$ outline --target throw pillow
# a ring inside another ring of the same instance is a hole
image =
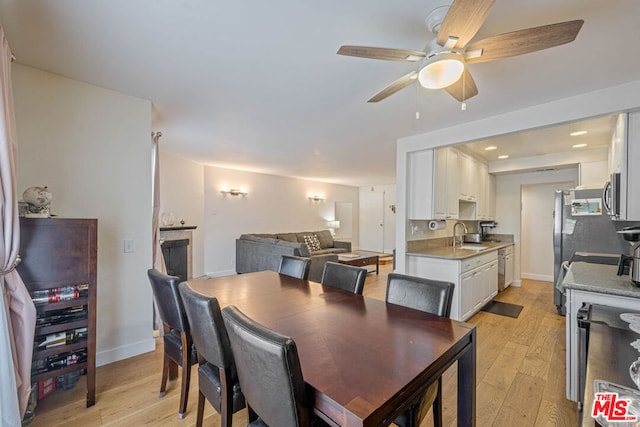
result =
[[[320,243],[316,235],[314,234],[312,235],[305,235],[304,238],[305,243],[308,247],[310,252],[313,252],[321,250]]]

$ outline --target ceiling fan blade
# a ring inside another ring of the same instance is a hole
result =
[[[425,52],[419,51],[399,49],[358,46],[345,46],[341,46],[336,54],[358,57],[383,60],[416,62],[422,59],[426,56]]]
[[[397,92],[406,87],[417,80],[417,71],[412,71],[392,83],[388,86],[368,100],[367,102],[372,103],[378,102]]]
[[[474,96],[478,94],[478,90],[474,81],[470,73],[466,67],[463,74],[458,81],[453,84],[449,86],[444,88],[448,93],[459,101],[463,102]]]
[[[479,63],[528,53],[553,47],[572,42],[576,37],[584,22],[583,20],[575,20],[516,31],[492,37],[475,42],[469,45],[466,50],[467,54],[466,63]],[[479,57],[474,55],[481,50]]]
[[[449,37],[457,37],[458,39],[454,47],[457,48],[462,48],[474,37],[487,18],[490,11],[496,0],[454,0],[437,34],[437,44],[444,46]]]

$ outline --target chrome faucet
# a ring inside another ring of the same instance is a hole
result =
[[[468,233],[468,231],[467,226],[462,222],[458,221],[454,224],[453,229],[453,247],[455,250],[456,244],[456,228],[458,225],[462,225],[464,230],[464,233]]]

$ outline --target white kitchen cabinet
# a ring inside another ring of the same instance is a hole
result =
[[[626,155],[627,116],[626,112],[618,115],[614,131],[609,149],[609,157],[608,161],[609,165],[608,169],[608,174],[623,172]]]
[[[488,166],[451,147],[436,149],[413,152],[409,153],[407,161],[407,218],[417,220],[444,219],[459,219],[472,220],[491,219],[495,218],[495,180],[488,172]]]
[[[514,262],[513,247],[511,247],[511,253],[507,253],[505,256],[505,288],[509,286],[513,283],[514,275]]]
[[[609,171],[620,175],[620,184],[617,188],[619,203],[618,210],[611,206],[615,211],[615,219],[625,221],[640,221],[640,199],[637,195],[637,189],[640,185],[640,170],[636,167],[640,161],[640,110],[621,114],[620,113],[612,139],[609,156]],[[613,205],[610,196],[615,192],[609,188],[606,192],[605,204]],[[613,218],[614,213],[609,212]]]
[[[488,170],[488,166],[480,162],[476,162],[476,179],[478,190],[478,196],[476,204],[477,205],[476,212],[476,220],[485,220],[489,218],[488,209],[489,205],[488,196],[489,198],[488,187],[488,181],[489,177]]]
[[[434,219],[457,219],[459,214],[458,207],[459,178],[458,163],[458,151],[452,148],[440,148],[435,150],[434,175],[434,186],[433,190],[434,198]]]
[[[408,255],[406,259],[406,273],[411,275],[455,283],[454,293],[450,318],[457,320],[466,320],[478,311],[497,294],[498,266],[497,250],[488,252],[460,260],[454,259],[428,257],[424,256]]]
[[[477,299],[479,285],[478,287],[479,278],[478,273],[473,271],[462,274],[460,277],[460,287],[461,291],[459,296],[460,300],[460,319],[466,319],[470,317],[475,307],[475,303]]]
[[[482,300],[480,308],[489,302],[497,295],[498,291],[498,285],[497,281],[498,273],[498,261],[496,260],[484,265],[482,269],[482,281],[484,290],[481,296]]]
[[[470,156],[461,152],[459,154],[459,174],[460,178],[459,191],[459,199],[466,201],[476,201],[477,195],[477,169],[475,160]]]
[[[626,156],[625,160],[626,170],[626,180],[621,199],[624,198],[626,202],[626,220],[631,221],[640,221],[640,197],[638,197],[638,188],[640,188],[640,171],[638,167],[640,164],[640,110],[628,113],[628,122],[626,142]]]
[[[487,202],[488,220],[496,220],[496,180],[495,175],[488,174],[487,179]]]
[[[434,150],[424,150],[415,152],[409,153],[407,161],[407,215],[408,219],[434,219],[433,205],[434,161]]]

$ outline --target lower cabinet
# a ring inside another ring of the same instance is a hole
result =
[[[457,320],[466,320],[478,311],[498,293],[498,265],[497,250],[460,260],[428,257],[426,256],[408,255],[406,262],[406,272],[410,275],[451,282],[455,284],[454,295],[450,318]]]
[[[505,260],[505,288],[513,283],[514,273],[513,245],[511,247],[511,251],[506,253]]]

